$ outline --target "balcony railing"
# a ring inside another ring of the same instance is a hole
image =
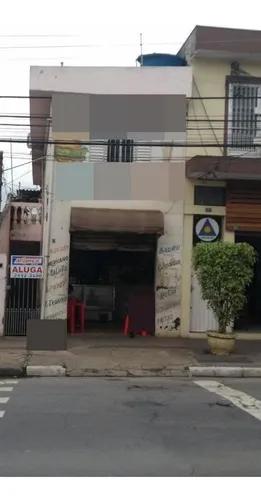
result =
[[[42,227],[42,205],[39,203],[34,203],[12,202],[11,205],[11,224],[10,237],[12,240],[33,241],[41,241]]]

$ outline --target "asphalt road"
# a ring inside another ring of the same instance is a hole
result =
[[[17,384],[0,379],[0,476],[261,476],[261,423],[258,411],[256,417],[236,406],[224,397],[200,387],[190,380],[166,379],[110,379],[72,378],[46,379],[20,379]],[[237,389],[261,401],[261,380],[227,379],[221,382],[232,389]]]

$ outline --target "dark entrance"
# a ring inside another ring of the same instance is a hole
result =
[[[86,305],[86,331],[115,332],[122,332],[124,320],[127,312],[132,308],[134,316],[150,326],[151,333],[154,333],[154,322],[155,318],[154,307],[154,284],[156,243],[157,239],[155,235],[116,233],[99,233],[83,232],[72,234],[71,241],[70,264],[70,283],[73,287],[73,295]]]
[[[255,265],[253,283],[247,288],[247,302],[245,307],[237,321],[235,323],[235,329],[240,330],[254,332],[261,332],[261,235],[256,233],[242,232],[237,232],[235,239],[236,243],[242,242],[246,242],[255,248],[258,258]]]

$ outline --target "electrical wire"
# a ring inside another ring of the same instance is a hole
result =
[[[134,141],[132,146],[151,147],[157,147],[180,148],[199,148],[205,145],[209,147],[232,147],[236,146],[232,143],[224,142],[217,144],[212,142],[204,141],[204,143],[192,142],[176,141],[164,141],[166,142],[158,141],[159,142],[151,141]],[[108,140],[90,140],[86,141],[80,140],[70,140],[30,140],[30,144],[33,145],[43,146],[44,145],[52,145],[67,146],[71,145],[92,146],[92,145],[99,146],[105,146],[108,144]],[[25,144],[29,143],[27,139],[0,137],[0,143],[6,143]],[[240,147],[252,147],[254,144],[246,142],[241,144],[240,143]],[[261,147],[261,143],[255,143],[255,147]]]
[[[0,38],[75,38],[79,36],[80,35],[66,34],[21,34],[0,34]]]
[[[32,173],[31,170],[31,169],[27,171],[19,176],[14,178],[13,181],[11,181],[7,183],[6,182],[6,186],[8,186],[12,184],[13,182],[18,180]]]
[[[17,168],[18,168],[22,167],[31,163],[33,163],[40,160],[45,159],[45,156],[40,157],[35,159],[31,159],[33,160],[14,166],[9,168],[3,169],[3,172],[12,171]]]
[[[201,96],[203,97],[197,96],[199,97],[193,96],[186,96],[186,100],[188,101],[192,101],[213,100],[228,100],[226,101],[239,99],[242,100],[253,100],[253,96],[248,96],[237,94],[239,95],[233,96],[226,95],[224,96]],[[34,99],[41,100],[51,100],[53,96],[33,95],[0,95],[0,99],[4,99],[8,100],[13,99],[22,99],[27,100],[25,99],[34,100]],[[257,96],[255,100],[261,100],[261,96]],[[62,69],[64,67],[58,66]],[[99,67],[96,68],[99,69]],[[1,45],[0,48],[1,50]],[[132,67],[135,68],[137,67]]]
[[[16,46],[0,46],[0,49],[12,50],[13,49],[32,49],[65,48],[84,48],[125,47],[137,47],[138,43],[134,42],[108,42],[106,43],[100,43],[72,44],[46,45],[28,45],[24,46],[20,45]],[[162,46],[180,45],[184,46],[184,43],[176,41],[159,42],[156,41],[152,42],[148,42],[144,43],[144,47],[147,46],[161,45]],[[256,42],[257,38],[251,37],[247,38],[231,40],[228,42],[232,45],[237,46],[237,44],[242,44],[242,39],[245,44],[248,43]],[[219,40],[211,40],[211,44],[211,45],[216,44],[224,43],[224,38]],[[200,43],[207,46],[210,44],[209,40],[201,41]],[[54,36],[50,36],[50,37],[54,38],[60,35]],[[3,39],[6,35],[1,35]],[[38,35],[39,39],[42,36],[42,35]],[[49,35],[43,35],[48,37]],[[71,35],[72,38],[75,35]]]

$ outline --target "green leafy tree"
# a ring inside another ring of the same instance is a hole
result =
[[[254,266],[256,259],[256,253],[253,247],[247,243],[238,243],[216,242],[214,243],[198,243],[194,249],[193,256],[193,263],[199,282],[201,286],[202,298],[207,301],[208,307],[211,308],[218,322],[219,330],[220,333],[226,333],[228,327],[238,316],[246,301],[246,287],[252,282],[254,271]]]

